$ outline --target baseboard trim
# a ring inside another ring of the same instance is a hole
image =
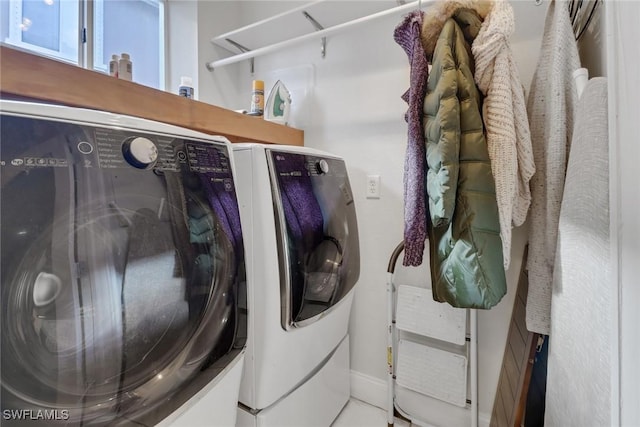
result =
[[[362,401],[368,404],[379,408],[385,411],[387,410],[387,382],[378,378],[367,375],[357,371],[350,370],[351,390],[351,397]],[[491,418],[490,414],[479,412],[478,417],[478,423],[479,427],[489,427]]]
[[[351,389],[351,396],[366,403],[384,410],[386,410],[387,402],[387,383],[379,378],[374,377],[352,370],[350,371]]]

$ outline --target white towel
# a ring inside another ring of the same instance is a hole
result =
[[[615,335],[612,330],[615,301],[612,292],[609,221],[609,195],[607,86],[605,78],[595,78],[588,82],[578,106],[560,214],[551,308],[551,329],[548,362],[545,426],[602,426],[610,424],[611,404],[611,341]]]

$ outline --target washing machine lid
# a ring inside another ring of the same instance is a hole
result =
[[[243,244],[228,143],[176,128],[98,112],[3,102],[0,115],[1,231],[0,249],[2,321],[1,365],[3,425],[47,422],[74,425],[154,424],[170,414],[195,393],[193,383],[210,383],[243,349],[246,338],[246,300]]]
[[[284,329],[304,326],[316,321],[341,302],[357,282],[360,268],[358,230],[354,203],[345,162],[335,157],[272,149],[266,149],[267,161],[271,177],[280,264],[281,290],[281,322]]]

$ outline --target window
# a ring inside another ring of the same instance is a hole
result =
[[[79,0],[8,0],[8,37],[4,40],[10,44],[52,57],[70,62],[79,63],[79,40],[80,32],[79,9]]]
[[[133,64],[133,78],[135,82],[160,89],[164,89],[164,0],[0,0],[0,40],[12,45],[60,60],[77,64],[102,72],[108,72],[108,64],[113,54],[129,53]],[[91,18],[84,21],[83,16]],[[92,45],[87,47],[87,41]]]

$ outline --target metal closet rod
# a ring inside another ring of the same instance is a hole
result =
[[[215,68],[235,63],[244,60],[271,53],[293,45],[317,38],[321,38],[343,31],[352,27],[358,25],[393,14],[417,8],[436,0],[419,0],[379,12],[360,18],[340,24],[284,41],[222,59],[208,62],[205,65],[209,71],[213,71]]]

